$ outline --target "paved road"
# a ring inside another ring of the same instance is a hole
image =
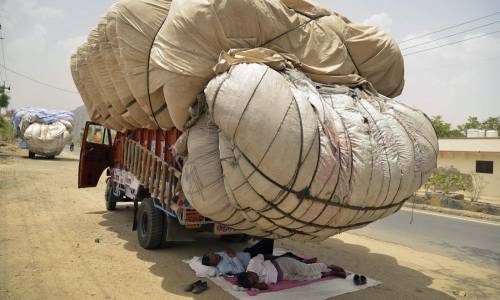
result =
[[[410,224],[412,214],[411,210],[405,209],[387,218],[371,224],[364,228],[350,233],[371,237],[375,239],[407,246],[419,250],[432,252],[487,266],[495,265],[500,267],[500,224],[476,220],[414,210],[413,215],[413,220]]]

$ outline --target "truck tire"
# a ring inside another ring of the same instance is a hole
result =
[[[158,209],[154,207],[153,199],[149,198],[145,198],[142,202],[138,210],[137,217],[137,227],[138,239],[139,243],[143,248],[148,249],[156,249],[161,247],[162,243],[164,227],[164,213]]]
[[[47,157],[50,161],[51,160],[55,159],[55,155],[52,155]]]
[[[113,189],[112,181],[109,179],[108,179],[105,193],[105,197],[106,209],[109,211],[114,211],[116,208],[116,198],[113,193],[112,189]]]
[[[34,152],[29,151],[28,156],[30,159],[34,159],[36,156]]]

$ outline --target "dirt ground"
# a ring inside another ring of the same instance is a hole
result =
[[[183,292],[183,286],[195,280],[194,273],[181,260],[213,250],[219,250],[229,246],[215,239],[210,239],[194,243],[181,243],[172,248],[150,251],[139,248],[135,232],[131,231],[132,205],[121,204],[116,212],[107,212],[104,207],[104,187],[102,177],[100,187],[89,189],[77,189],[78,157],[73,154],[65,154],[53,160],[38,159],[32,160],[27,158],[27,154],[11,146],[0,143],[0,299],[221,299],[234,299],[209,281],[209,290],[198,296]],[[277,242],[277,246],[316,256],[321,260],[343,266],[349,270],[367,275],[384,283],[379,286],[340,296],[334,299],[493,299],[499,295],[500,280],[499,267],[483,268],[450,258],[429,253],[418,252],[412,249],[347,233],[343,233],[320,244],[303,244],[286,241]],[[236,244],[235,248],[245,246]]]

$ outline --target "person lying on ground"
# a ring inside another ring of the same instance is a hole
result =
[[[251,247],[247,248],[242,251],[236,251],[230,248],[223,252],[209,252],[202,256],[202,265],[216,267],[220,273],[225,274],[232,275],[244,272],[247,268],[250,259],[260,254],[262,255],[267,259],[273,259],[279,256],[272,256],[273,248],[273,240],[268,239],[264,239]],[[307,263],[315,262],[316,258],[308,259],[303,259],[289,252],[288,252],[278,257],[291,257]]]
[[[247,289],[256,288],[262,290],[268,289],[268,285],[277,283],[284,280],[295,281],[303,281],[316,280],[326,276],[335,276],[343,278],[347,277],[345,270],[334,265],[329,266],[323,263],[315,263],[307,264],[289,257],[280,257],[270,260],[265,260],[264,255],[258,255],[251,259],[249,263],[246,271],[237,275],[238,284]]]

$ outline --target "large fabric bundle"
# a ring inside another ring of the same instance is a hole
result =
[[[33,123],[27,128],[23,136],[27,142],[29,151],[40,155],[49,156],[55,156],[60,154],[66,145],[70,143],[72,139],[72,127],[71,123],[63,121],[59,121],[49,124]]]
[[[255,0],[206,0],[204,1],[173,1],[167,20],[157,36],[152,57],[154,65],[165,72],[161,75],[164,85],[164,95],[176,127],[182,129],[188,117],[188,109],[195,101],[195,97],[214,75],[214,67],[221,58],[222,64],[232,57],[225,52],[231,49],[254,49],[250,51],[232,51],[233,56],[240,54],[238,63],[246,61],[271,63],[275,66],[286,59],[301,69],[317,82],[356,85],[370,82],[379,93],[392,97],[400,94],[404,85],[402,56],[394,40],[377,28],[349,23],[342,17],[324,9],[308,10],[296,4],[305,1]]]
[[[64,111],[50,111],[45,109],[21,108],[12,115],[11,121],[15,128],[15,136],[25,139],[28,143],[28,147],[29,151],[42,155],[49,156],[54,156],[60,154],[66,145],[72,140],[73,122],[74,115],[70,112]]]
[[[308,1],[288,0],[186,0],[124,0],[116,3],[89,36],[88,44],[77,52],[75,62],[81,61],[83,69],[90,69],[89,76],[74,76],[75,81],[80,80],[85,94],[96,94],[91,98],[95,108],[111,127],[119,130],[135,128],[153,128],[158,126],[164,129],[174,127],[183,130],[189,115],[188,111],[211,78],[227,70],[231,65],[244,62],[256,62],[265,63],[276,69],[293,66],[300,69],[316,82],[354,86],[364,86],[390,97],[399,95],[404,85],[402,56],[394,40],[376,27],[352,24],[345,18],[334,12],[311,5]],[[89,116],[94,115],[89,107]]]
[[[188,133],[188,157],[183,172],[183,189],[193,206],[204,215],[229,224],[235,220],[224,221],[230,213],[234,219],[255,225],[259,231],[279,237],[300,240],[320,240],[345,230],[357,228],[394,213],[425,181],[435,167],[438,148],[437,139],[430,123],[424,114],[399,102],[355,88],[316,84],[298,70],[287,70],[281,73],[261,64],[240,64],[210,82],[205,91],[210,115],[202,117]],[[213,145],[218,142],[219,149]],[[197,144],[202,143],[206,149]]]
[[[168,129],[173,126],[163,95],[161,84],[158,80],[159,77],[156,70],[151,70],[148,65],[150,58],[151,47],[158,31],[162,25],[169,11],[171,0],[124,0],[117,3],[108,14],[107,18],[114,23],[114,28],[108,28],[107,35],[116,37],[116,44],[110,44],[114,47],[117,47],[118,59],[121,63],[122,70],[131,93],[138,104],[147,115],[150,116],[150,127],[154,127],[157,121],[160,127]],[[148,91],[150,95],[148,98]]]
[[[336,12],[319,7],[305,0],[123,0],[113,5],[72,58],[73,77],[92,119],[114,129],[157,128],[169,129],[175,127],[186,132],[175,147],[182,154],[183,142],[187,142],[181,185],[188,200],[202,215],[251,235],[307,241],[319,241],[339,232],[363,226],[393,213],[421,186],[435,166],[437,155],[437,138],[429,121],[423,113],[391,99],[401,93],[404,86],[404,67],[402,55],[394,39],[376,27],[354,24]]]

